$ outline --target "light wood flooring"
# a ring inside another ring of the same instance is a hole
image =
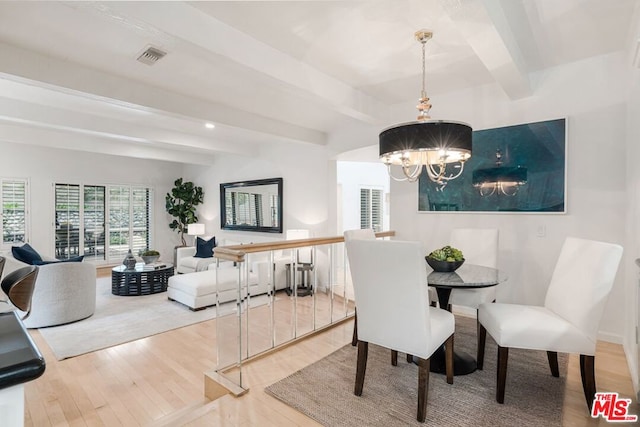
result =
[[[204,374],[216,366],[215,319],[58,362],[37,330],[29,331],[47,361],[46,372],[42,377],[25,385],[25,425],[38,427],[53,426],[310,426],[319,424],[264,393],[264,387],[308,365],[350,342],[353,322],[349,321],[245,365],[243,376],[251,391],[238,398],[228,395],[211,402],[203,398]],[[600,391],[616,391],[626,398],[633,398],[632,385],[624,354],[620,345],[601,342],[597,346],[596,367],[597,386]],[[607,425],[606,421],[590,419],[582,391],[577,355],[570,358],[563,414],[563,426]],[[635,399],[631,413],[640,414],[637,403]]]

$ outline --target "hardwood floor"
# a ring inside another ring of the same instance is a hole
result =
[[[236,398],[228,395],[210,403],[203,396],[203,373],[216,366],[215,319],[58,362],[37,330],[29,331],[47,361],[46,372],[42,377],[25,385],[25,425],[38,427],[49,426],[183,426],[312,426],[318,424],[266,394],[264,387],[327,355],[351,341],[352,320],[247,364],[242,375],[251,390],[242,397]],[[633,390],[623,351],[620,345],[601,342],[597,345],[596,376],[599,391],[616,391],[626,398],[632,398]],[[578,357],[570,356],[563,414],[563,426],[606,425],[604,419],[591,419],[587,410],[582,391]],[[640,414],[637,403],[635,399],[631,413]]]

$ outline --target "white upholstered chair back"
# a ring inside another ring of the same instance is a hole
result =
[[[372,240],[376,239],[374,230],[369,228],[370,229],[356,229],[348,230],[344,231],[344,235],[345,245],[349,242],[355,240]]]
[[[358,339],[427,359],[433,351],[442,341],[434,343],[430,338],[430,323],[426,267],[424,259],[425,249],[420,242],[370,240],[352,240],[347,251],[353,281],[358,313]]]
[[[556,264],[545,299],[545,307],[570,323],[585,333],[595,344],[599,325],[607,298],[612,288],[623,250],[619,245],[569,237],[565,241]]]

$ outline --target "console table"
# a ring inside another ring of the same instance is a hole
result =
[[[147,265],[141,263],[137,263],[134,269],[128,269],[123,265],[112,268],[112,294],[122,296],[137,296],[165,292],[167,288],[169,277],[173,276],[174,272],[174,268],[172,264],[163,264],[159,266]]]

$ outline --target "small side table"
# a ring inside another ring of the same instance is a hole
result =
[[[301,282],[297,286],[297,290],[296,294],[299,296],[305,296],[310,295],[313,291],[311,280],[311,272],[314,268],[313,264],[309,263],[297,263],[296,271],[301,273]],[[286,292],[288,296],[292,295],[294,290],[293,286],[291,282],[291,274],[292,264],[290,263],[285,264],[286,274]],[[297,276],[295,281],[297,282]]]
[[[123,265],[112,268],[112,294],[122,296],[136,296],[153,294],[167,291],[168,280],[174,273],[174,268],[172,264],[161,264],[160,266],[148,265],[141,263],[137,263],[134,269],[129,270]]]

